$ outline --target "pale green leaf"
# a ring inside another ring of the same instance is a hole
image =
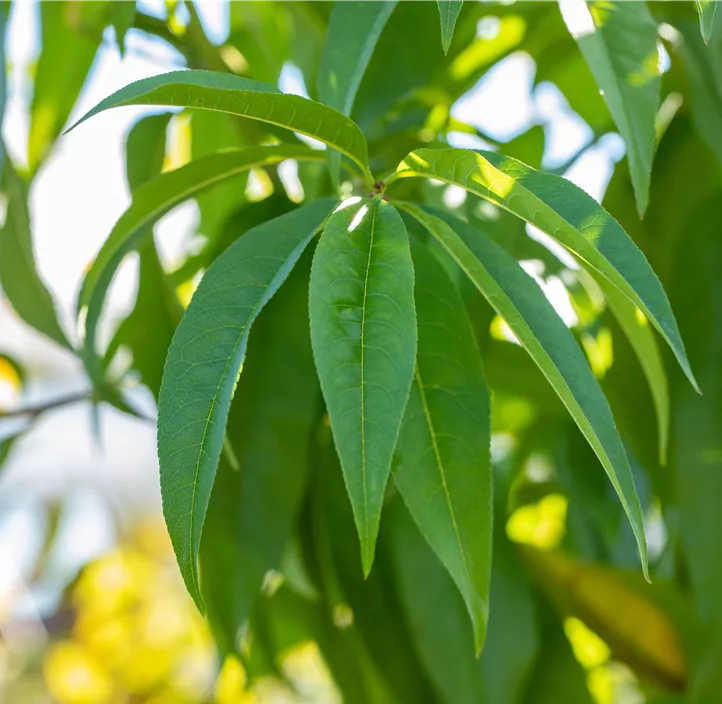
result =
[[[73,125],[72,129],[91,117],[110,108],[131,105],[157,105],[196,108],[224,112],[276,125],[316,139],[338,150],[354,161],[369,182],[373,181],[368,169],[366,141],[358,126],[346,116],[336,110],[301,96],[284,94],[271,85],[224,73],[199,70],[187,70],[170,72],[132,83],[103,100]]]
[[[705,44],[709,44],[714,24],[714,19],[718,0],[695,0],[699,16],[700,26],[700,31]]]
[[[457,19],[463,5],[463,0],[437,0],[437,3],[440,17],[442,46],[445,54],[448,53],[452,40]]]
[[[442,267],[426,249],[419,245],[412,248],[415,276],[415,299],[418,324],[418,348],[415,376],[404,418],[397,452],[399,461],[394,473],[395,482],[420,530],[450,573],[461,592],[472,620],[477,654],[483,645],[488,615],[491,559],[492,505],[489,393],[474,335],[461,297]]]
[[[636,538],[645,575],[647,571],[647,555],[642,513],[628,460],[607,401],[572,333],[566,327],[537,284],[510,255],[479,231],[454,217],[437,210],[438,218],[414,205],[404,204],[403,208],[423,225],[456,262],[507,324],[544,374],[561,399],[600,460],[616,491],[628,516]]]
[[[14,169],[10,161],[5,159],[4,182],[7,199],[7,208],[4,226],[0,230],[0,282],[5,295],[15,311],[24,322],[65,348],[73,349],[60,325],[53,300],[41,278],[36,266],[33,251],[32,232],[27,200],[27,185]]]
[[[698,388],[688,360],[675,318],[664,290],[643,254],[623,229],[592,197],[562,177],[537,171],[518,161],[494,152],[457,149],[419,149],[408,155],[386,185],[398,177],[424,176],[460,186],[495,203],[546,233],[576,255],[589,267],[609,280],[637,306],[664,337],[694,388]]]
[[[97,328],[108,287],[123,257],[138,245],[150,226],[176,205],[204,190],[247,170],[265,165],[278,163],[288,158],[323,160],[323,153],[298,145],[279,145],[241,150],[226,150],[190,163],[176,170],[165,173],[134,190],[132,204],[119,219],[94,261],[83,282],[78,302],[79,319],[84,320],[84,355],[88,371],[92,379],[98,379],[99,369],[99,359],[96,344]]]
[[[659,70],[657,24],[644,2],[610,2],[602,0],[587,2],[589,26],[577,27],[571,24],[570,28],[606,102],[616,126],[625,142],[637,207],[640,217],[645,212],[648,202],[650,179],[655,146],[655,119],[660,106],[660,90],[661,80]],[[560,4],[566,20],[565,2]]]
[[[364,573],[368,574],[372,565],[385,487],[413,377],[416,352],[416,324],[413,295],[414,276],[407,233],[398,212],[387,202],[376,199],[349,199],[330,219],[317,247],[312,270],[309,301],[312,339],[315,360],[360,539]]]
[[[208,269],[190,303],[177,330],[168,353],[158,405],[158,448],[164,516],[186,587],[199,607],[203,608],[198,582],[197,560],[202,530],[222,447],[228,413],[236,384],[243,364],[250,327],[260,311],[282,284],[308,244],[332,209],[331,201],[318,201],[252,229],[229,248]]]

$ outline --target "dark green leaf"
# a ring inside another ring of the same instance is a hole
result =
[[[632,2],[612,3],[601,0],[593,0],[587,3],[591,27],[571,28],[581,51],[605,99],[617,128],[625,141],[638,211],[642,215],[647,207],[651,172],[655,146],[655,121],[660,103],[660,81],[657,41],[657,25],[644,2]]]
[[[125,37],[127,32],[133,25],[136,12],[136,5],[135,0],[115,0],[111,5],[112,21],[115,31],[116,39],[119,49],[122,58],[125,53]]]
[[[487,624],[491,559],[492,499],[491,487],[489,393],[472,329],[460,296],[439,263],[421,245],[412,249],[415,272],[415,299],[418,324],[418,350],[414,380],[402,426],[394,480],[420,530],[450,573],[461,592],[472,620],[477,653],[481,651]]]
[[[572,183],[558,176],[538,172],[522,163],[497,153],[482,151],[475,152],[459,149],[420,149],[410,154],[399,166],[396,176],[425,176],[458,185],[503,207],[555,239],[622,291],[647,317],[665,338],[693,386],[697,388],[667,296],[643,254],[616,221],[591,197]]]
[[[491,240],[462,221],[438,211],[438,217],[406,203],[403,207],[426,227],[452,257],[508,325],[550,382],[599,458],[621,500],[635,534],[644,570],[647,574],[647,555],[642,513],[627,457],[606,399],[577,343],[533,279],[523,270],[513,258]]]
[[[311,276],[310,299],[311,334],[316,363],[359,534],[364,572],[368,574],[372,565],[384,492],[413,376],[416,351],[416,322],[413,297],[413,270],[407,234],[400,216],[390,204],[376,198],[348,200],[330,219],[317,247]]]
[[[171,72],[132,83],[103,100],[77,122],[71,129],[104,110],[125,105],[156,105],[199,108],[233,114],[283,127],[319,140],[340,151],[356,163],[369,182],[373,180],[368,170],[366,140],[356,124],[338,111],[300,96],[283,94],[271,85],[228,74],[210,71],[190,70]]]
[[[5,160],[4,179],[8,202],[5,223],[0,232],[0,282],[6,297],[20,318],[29,325],[67,349],[72,347],[60,325],[54,303],[37,270],[34,259],[30,218],[27,201],[27,185],[15,170],[9,160]]]
[[[437,0],[437,3],[440,17],[442,46],[445,54],[448,53],[452,40],[457,19],[463,5],[463,0]]]

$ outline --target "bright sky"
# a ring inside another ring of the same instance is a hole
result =
[[[90,439],[88,408],[79,405],[48,415],[21,442],[0,476],[0,596],[10,588],[21,588],[23,567],[38,547],[37,512],[41,501],[74,490],[74,499],[62,540],[63,562],[57,568],[70,574],[74,564],[80,564],[113,543],[113,528],[98,496],[109,497],[124,514],[135,509],[160,511],[154,427],[106,408],[102,412],[102,449]],[[30,201],[35,251],[40,272],[54,295],[68,330],[72,330],[74,304],[83,271],[129,202],[123,163],[124,138],[137,117],[150,111],[144,108],[124,108],[102,113],[62,139],[34,181]],[[556,87],[541,84],[532,95],[534,63],[527,55],[515,54],[499,64],[453,108],[455,117],[476,125],[495,139],[508,140],[534,123],[547,124],[547,165],[562,163],[591,139],[587,126],[571,112]],[[165,44],[133,30],[128,34],[126,56],[122,61],[109,30],[71,122],[104,97],[132,81],[181,66],[179,56]],[[37,2],[14,3],[9,28],[10,95],[2,134],[15,162],[26,162],[30,90],[28,71],[38,52]],[[27,399],[46,398],[86,387],[78,362],[18,322],[0,300],[0,348],[28,362],[34,380]],[[576,161],[567,176],[600,199],[615,161],[623,154],[619,139],[611,135]],[[169,214],[156,228],[161,246],[168,257],[176,254],[195,224],[196,208],[190,203]],[[135,281],[134,263],[130,257],[114,283],[107,311],[116,316],[133,304]],[[211,38],[222,42],[228,30],[226,2],[197,2],[200,14]],[[302,94],[298,71],[289,66],[282,76],[281,89]],[[164,2],[141,2],[144,11],[164,16]],[[40,594],[23,601],[23,609],[31,611]]]

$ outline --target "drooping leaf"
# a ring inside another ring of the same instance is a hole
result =
[[[699,16],[700,26],[700,31],[705,44],[709,44],[714,24],[714,19],[716,10],[717,0],[695,0],[695,2]]]
[[[489,393],[474,335],[461,298],[441,266],[425,248],[418,246],[412,249],[415,273],[415,298],[418,326],[418,349],[414,380],[403,421],[394,480],[420,530],[452,576],[463,597],[472,620],[477,654],[481,649],[486,631],[491,561],[492,497],[491,487]]]
[[[409,155],[399,166],[397,172],[387,183],[391,183],[395,177],[424,176],[460,186],[485,198],[511,212],[550,236],[576,255],[591,268],[606,278],[639,307],[664,337],[694,388],[698,388],[689,364],[680,334],[666,294],[643,254],[620,226],[594,199],[572,183],[558,176],[539,172],[515,160],[494,152],[456,149],[419,149]]]
[[[384,492],[413,376],[416,351],[416,322],[413,297],[413,269],[406,230],[394,207],[375,197],[371,200],[351,199],[331,217],[316,250],[312,271],[309,301],[314,355],[360,539],[363,569],[367,575],[372,565]]]
[[[348,156],[359,168],[368,181],[372,182],[367,163],[367,148],[365,138],[356,124],[338,111],[298,95],[283,94],[271,85],[220,72],[190,70],[171,72],[132,83],[103,100],[71,127],[73,129],[89,118],[107,109],[128,105],[157,105],[195,108],[220,111],[276,125],[319,140]]]
[[[115,30],[116,40],[122,58],[125,53],[125,38],[128,30],[132,27],[136,12],[136,5],[135,0],[116,0],[111,3],[112,23]]]
[[[355,96],[380,34],[396,5],[396,1],[370,2],[352,0],[334,3],[328,26],[317,82],[319,101],[338,110],[346,115],[350,115]],[[334,150],[329,153],[329,159],[332,176],[337,182],[341,155]]]
[[[320,397],[310,346],[307,303],[310,257],[308,252],[256,321],[229,417],[227,429],[228,440],[239,466],[234,469],[225,457],[220,463],[209,505],[200,548],[201,590],[213,630],[223,650],[232,651],[237,643],[239,629],[247,619],[266,572],[279,566],[304,486],[308,463],[308,447]]]
[[[627,457],[606,399],[575,339],[535,282],[512,257],[482,233],[463,222],[441,211],[427,212],[414,205],[404,204],[403,208],[424,225],[455,261],[508,325],[542,371],[560,397],[598,457],[617,492],[634,531],[644,571],[647,573],[647,555],[642,513]]]
[[[99,357],[96,348],[96,332],[108,287],[123,257],[139,244],[149,227],[173,207],[203,190],[252,168],[279,162],[287,158],[304,159],[323,159],[323,154],[299,145],[278,145],[240,150],[230,150],[218,153],[188,164],[174,171],[168,172],[139,187],[134,193],[131,205],[119,219],[94,261],[84,280],[78,301],[78,314],[84,321],[84,354],[86,367],[91,377],[97,380],[99,375]]]
[[[9,159],[5,159],[4,183],[8,201],[5,223],[0,230],[0,283],[6,297],[20,318],[29,325],[66,349],[73,349],[59,322],[53,299],[42,280],[37,270],[34,259],[30,218],[27,200],[28,196],[26,183],[15,170]]]
[[[214,262],[202,280],[176,332],[168,354],[159,400],[158,417],[158,446],[164,514],[183,578],[190,593],[201,609],[202,600],[198,585],[197,559],[202,530],[224,437],[226,422],[236,383],[243,364],[250,327],[261,309],[279,288],[333,207],[329,201],[318,201],[259,226],[247,233]]]
[[[463,0],[437,0],[438,9],[440,17],[442,46],[445,54],[447,54],[451,44],[457,19],[463,5]]]
[[[600,278],[598,282],[603,291],[608,305],[634,350],[641,365],[651,391],[657,417],[659,459],[662,464],[666,463],[667,451],[669,439],[670,403],[667,378],[659,348],[647,320],[629,300],[615,287]]]
[[[42,50],[36,66],[28,146],[28,166],[31,173],[35,172],[63,128],[78,97],[94,59],[102,36],[102,26],[93,15],[104,11],[103,3],[77,3],[61,0],[40,5]]]
[[[639,214],[643,215],[647,207],[651,172],[655,145],[655,119],[659,108],[661,80],[658,65],[657,24],[644,2],[611,3],[600,0],[587,2],[589,26],[570,28],[608,106],[616,126],[624,140]]]

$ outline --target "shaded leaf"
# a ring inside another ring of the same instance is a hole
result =
[[[5,191],[8,199],[5,223],[0,230],[0,282],[5,295],[15,311],[24,322],[65,348],[73,349],[60,325],[53,300],[37,270],[34,259],[30,218],[27,200],[27,185],[6,158],[4,172]]]
[[[116,40],[122,58],[125,53],[125,37],[127,32],[133,25],[136,12],[136,5],[135,0],[116,0],[111,3],[111,11],[112,23],[115,30]]]
[[[413,269],[405,227],[394,207],[375,197],[371,200],[351,199],[331,217],[317,247],[312,270],[309,302],[314,355],[359,535],[364,573],[368,574],[372,565],[384,492],[413,376],[416,351],[416,324],[413,296]]]
[[[441,266],[420,244],[412,249],[415,273],[415,300],[418,324],[418,350],[414,380],[404,417],[398,450],[398,461],[394,474],[395,483],[419,528],[452,576],[463,597],[472,620],[477,653],[481,651],[487,624],[491,560],[492,492],[491,488],[489,393],[472,329],[460,296]]]
[[[237,380],[243,364],[250,327],[258,314],[286,278],[309,242],[330,212],[333,205],[328,201],[318,201],[259,226],[247,233],[217,259],[207,271],[183,317],[169,350],[159,399],[158,418],[158,446],[164,514],[183,578],[190,593],[201,609],[202,599],[198,586],[197,559],[203,524],[222,447],[227,417]]]
[[[708,44],[710,40],[714,24],[714,19],[716,10],[717,0],[695,0],[695,2],[699,16],[700,26],[700,32],[705,43]]]
[[[412,205],[404,204],[403,208],[424,225],[446,250],[508,325],[542,371],[565,405],[598,457],[617,492],[634,531],[645,575],[647,571],[647,555],[642,513],[627,457],[606,399],[574,337],[548,301],[537,284],[512,257],[482,233],[450,215],[437,210],[438,217]]]
[[[597,0],[587,2],[589,25],[577,30],[574,26],[570,28],[606,102],[616,126],[625,142],[638,212],[642,215],[647,208],[651,172],[655,146],[655,120],[660,104],[660,88],[661,82],[658,65],[657,24],[644,2],[613,3]],[[561,3],[563,15],[565,5]]]
[[[445,54],[447,54],[451,44],[457,19],[463,5],[463,0],[437,0],[437,4],[440,17],[442,46]]]
[[[397,172],[387,183],[393,182],[394,177],[424,176],[460,186],[501,206],[547,234],[575,254],[591,268],[606,278],[638,306],[664,337],[694,388],[698,389],[687,358],[679,331],[666,294],[643,254],[620,226],[592,197],[564,178],[539,172],[515,160],[493,152],[456,149],[419,149],[409,155],[399,166]]]
[[[132,83],[103,100],[71,127],[73,129],[92,116],[111,108],[128,105],[156,105],[199,108],[229,113],[283,127],[319,140],[340,151],[357,164],[369,182],[373,181],[368,170],[366,140],[356,124],[338,111],[300,96],[281,93],[271,85],[224,73],[196,70],[171,72]]]

